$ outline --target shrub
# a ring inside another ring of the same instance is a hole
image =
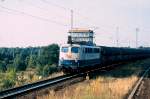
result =
[[[4,76],[1,81],[1,86],[3,89],[7,89],[12,87],[15,86],[16,80],[16,70],[13,68],[8,68],[8,70],[7,70],[5,75]]]
[[[44,66],[38,66],[37,70],[37,74],[42,76],[46,77],[51,74],[55,72],[57,72],[57,70],[56,66],[46,65]]]

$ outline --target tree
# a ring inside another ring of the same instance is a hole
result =
[[[11,65],[11,66],[15,67],[17,71],[24,70],[26,70],[27,67],[35,68],[35,66],[42,66],[56,64],[58,63],[59,50],[59,46],[56,44],[51,44],[51,45],[43,47],[36,47],[20,48],[0,48],[0,60],[2,63],[2,64],[0,63],[0,69],[3,71],[4,70]]]
[[[13,63],[17,71],[25,70],[26,68],[25,62],[20,55],[17,54],[14,60],[14,63]]]
[[[53,44],[48,46],[44,48],[43,49],[43,55],[46,62],[47,63],[43,65],[49,64],[47,65],[56,64],[58,63],[59,50],[59,46],[57,44]]]
[[[0,63],[0,72],[4,72],[6,69],[6,68],[2,62],[1,60]]]
[[[36,56],[37,55],[30,55],[28,63],[28,66],[32,68],[35,68],[36,64],[36,59],[37,61]]]

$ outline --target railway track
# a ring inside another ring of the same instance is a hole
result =
[[[24,95],[30,92],[36,91],[40,89],[42,89],[48,87],[52,87],[58,84],[66,81],[69,80],[79,77],[85,77],[90,73],[101,70],[104,70],[110,68],[115,67],[119,65],[123,64],[125,63],[117,63],[119,64],[114,64],[107,66],[96,69],[91,70],[83,73],[75,74],[69,74],[61,76],[54,78],[41,81],[36,82],[34,83],[28,84],[18,87],[13,88],[6,90],[0,92],[0,99],[3,99],[14,98],[18,96]]]
[[[8,99],[12,98],[11,99],[21,95],[29,93],[29,92],[37,90],[48,87],[51,87],[59,83],[75,78],[79,77],[83,77],[87,75],[85,73],[81,73],[79,74],[73,74],[65,75],[54,78],[41,81],[29,84],[24,85],[19,87],[13,88],[6,90],[0,92],[0,99],[6,99],[10,98]]]
[[[149,71],[150,73],[150,67],[147,67],[149,68],[145,70],[140,78],[135,85],[133,89],[128,96],[127,99],[133,99],[135,94],[142,82],[144,78],[148,73]]]
[[[103,67],[96,69],[88,71],[83,73],[75,74],[70,74],[61,76],[54,78],[41,81],[36,82],[34,83],[28,84],[18,87],[13,88],[6,90],[0,92],[0,99],[2,99],[15,98],[15,97],[23,95],[28,93],[34,91],[48,87],[52,87],[57,84],[63,82],[64,82],[71,79],[79,77],[86,77],[87,74],[91,72],[94,72],[95,71],[104,69],[112,67],[116,65],[120,65],[120,62],[119,64],[115,64],[104,67]]]

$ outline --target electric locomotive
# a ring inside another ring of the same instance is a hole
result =
[[[60,47],[59,63],[59,66],[63,69],[68,70],[66,71],[76,70],[80,70],[86,68],[90,68],[87,66],[92,66],[90,67],[100,64],[100,47],[96,46],[90,46],[84,45],[72,44],[74,45],[67,44],[69,45],[64,45]]]

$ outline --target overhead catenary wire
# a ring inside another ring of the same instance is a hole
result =
[[[64,7],[54,3],[46,0],[39,0],[42,1],[44,3],[49,4],[56,7],[63,9],[67,11],[71,11],[71,9],[69,8]]]
[[[18,10],[6,7],[2,5],[0,5],[0,8],[8,10],[7,14],[8,13],[14,14],[12,12],[14,12],[18,14],[20,14],[32,17],[40,20],[53,23],[68,27],[70,25],[68,24],[64,24],[50,19],[39,16],[38,16],[31,14]],[[66,11],[71,11],[71,9],[64,7],[59,5],[46,0],[40,0],[45,3],[50,4],[53,6],[58,7]],[[30,3],[29,2],[30,5],[41,10],[48,12],[44,7],[39,7],[41,6],[34,5]],[[94,28],[98,26],[91,26],[89,27],[94,27]],[[60,16],[61,18],[64,16]],[[82,22],[82,24],[86,24],[84,23]],[[9,12],[8,11],[11,11],[11,12]],[[75,13],[77,13],[76,11]]]
[[[13,12],[17,13],[31,17],[38,19],[43,21],[52,23],[63,26],[67,27],[69,25],[61,23],[50,19],[39,16],[33,15],[22,11],[10,8],[0,5],[0,8]],[[9,13],[8,11],[7,13]]]
[[[39,0],[46,4],[48,4],[58,8],[62,9],[66,11],[71,12],[73,11],[74,15],[74,16],[77,15],[81,18],[83,19],[87,19],[89,22],[90,18],[89,19],[86,15],[86,17],[82,15],[78,12],[71,8],[68,8],[61,5],[59,5],[50,1],[46,0]],[[87,23],[82,22],[78,22],[78,23],[83,24],[87,26]],[[97,28],[99,26],[92,26],[90,24],[90,27],[94,27],[95,30],[95,27]],[[92,24],[94,23],[96,22],[92,22]],[[75,20],[75,16],[74,18]],[[75,23],[75,22],[74,21],[74,23]],[[90,21],[90,23],[91,23],[91,22]]]
[[[33,7],[41,10],[48,13],[53,13],[54,14],[58,17],[60,17],[66,19],[68,18],[66,17],[54,12],[55,11],[51,12],[49,10],[49,9],[44,8],[46,7],[42,7],[38,5],[32,4],[34,3],[27,1],[22,2],[25,3]]]
[[[64,10],[68,12],[71,12],[72,8],[68,8],[58,4],[52,2],[47,0],[39,0],[45,4],[53,6]],[[92,22],[92,24],[96,22],[95,21],[91,21],[91,19],[86,16],[80,15],[82,14],[78,12],[73,10],[73,11],[75,14],[73,15],[78,15],[79,17],[83,19],[87,19],[89,24],[89,20],[91,24]],[[91,26],[90,24],[90,26],[86,23],[82,22],[77,22],[80,24],[84,24],[84,26],[88,27],[95,27],[93,28],[97,27],[96,28],[100,26]],[[99,27],[104,28],[109,28],[110,29],[111,28],[112,29],[117,27],[110,26],[106,25],[108,26],[102,25]],[[42,7],[35,5],[32,4],[32,6],[33,6],[42,10],[46,11],[46,9]],[[61,17],[63,17],[62,15]]]
[[[6,9],[0,9],[0,12],[9,14],[13,15],[17,15],[19,14],[9,11],[4,10]]]
[[[71,9],[60,6],[49,1],[44,0],[40,0],[45,4],[46,3],[47,4],[48,2],[48,5],[54,6],[63,10],[67,12],[66,13],[68,12],[71,13],[71,20],[70,25],[72,29],[73,27],[73,24],[74,26],[74,28],[76,28],[75,24],[72,23],[74,23],[74,17],[75,13],[73,16],[73,12],[75,12]],[[70,18],[66,16],[67,17],[57,14],[58,13],[47,11],[50,9],[47,9],[44,7],[37,5],[33,4],[33,3],[28,1],[24,1],[24,3],[28,4],[33,7],[36,8],[37,8],[43,11],[48,13],[52,13],[56,15],[58,17],[64,18],[67,22],[67,18]],[[85,27],[89,27],[89,26],[86,26],[85,23],[84,23],[80,21],[81,22],[77,21],[79,22],[77,23],[84,24]],[[92,28],[95,29],[96,26],[93,26]],[[69,12],[69,11],[70,11],[71,12]],[[80,27],[81,27],[81,26],[80,25]],[[90,27],[91,28],[91,25]]]

